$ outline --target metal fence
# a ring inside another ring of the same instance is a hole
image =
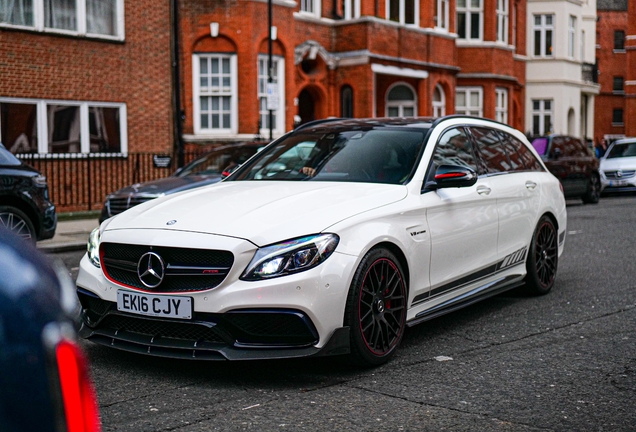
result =
[[[86,211],[101,209],[106,195],[123,187],[132,184],[167,177],[176,170],[176,159],[168,154],[144,153],[128,153],[121,154],[19,154],[18,157],[41,172],[47,179],[51,200],[56,205],[58,212]],[[185,159],[186,163],[201,155],[205,151],[185,153]]]

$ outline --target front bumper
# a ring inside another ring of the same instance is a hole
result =
[[[214,288],[201,291],[171,292],[155,292],[151,294],[189,297],[193,301],[192,319],[160,318],[117,311],[117,292],[121,290],[145,293],[150,291],[121,285],[106,278],[101,269],[93,266],[85,255],[81,262],[77,280],[78,292],[83,308],[82,336],[98,343],[126,350],[160,356],[186,358],[227,359],[276,358],[340,354],[348,353],[348,330],[343,330],[344,311],[348,292],[357,261],[357,257],[336,252],[320,265],[307,271],[262,281],[241,281],[239,277],[250,261],[256,249],[254,245],[244,240],[198,233],[140,230],[148,238],[139,240],[139,244],[155,244],[159,237],[162,245],[173,247],[187,245],[194,248],[213,245],[217,248],[231,251],[236,259],[224,280]],[[239,318],[250,322],[239,325],[235,320]]]
[[[608,179],[602,171],[601,176],[601,180],[602,192],[604,193],[625,192],[636,191],[636,175],[632,175],[627,178],[623,178],[619,179],[613,178]]]

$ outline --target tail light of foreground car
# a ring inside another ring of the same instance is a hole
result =
[[[58,430],[66,432],[101,432],[101,427],[95,390],[89,374],[88,362],[74,338],[75,333],[73,327],[66,323],[60,324],[53,322],[45,327],[42,334],[44,344],[47,349],[52,393],[56,395],[57,419]]]

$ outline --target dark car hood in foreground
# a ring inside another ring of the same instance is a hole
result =
[[[133,194],[155,195],[160,196],[174,193],[218,182],[223,178],[219,175],[202,176],[196,175],[178,177],[172,176],[142,183],[137,183],[123,188],[111,194],[111,196],[122,195],[127,196]]]

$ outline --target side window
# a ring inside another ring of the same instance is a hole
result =
[[[565,141],[564,137],[557,136],[552,139],[552,142],[550,148],[550,152],[549,157],[552,158],[558,157],[559,155],[562,156],[567,154],[567,151],[565,147]]]
[[[485,128],[471,127],[470,131],[476,142],[479,156],[478,161],[480,168],[480,173],[486,173],[491,174],[511,171],[511,164],[495,130]]]
[[[519,145],[523,146],[524,145],[518,142],[516,146],[511,136],[506,133],[500,132],[500,137],[503,146],[507,154],[509,160],[511,164],[511,171],[525,171],[525,166],[522,157],[518,149]]]
[[[463,128],[453,128],[443,133],[437,145],[433,155],[433,162],[436,167],[443,165],[454,165],[467,166],[477,171],[477,167],[470,140]]]
[[[516,149],[525,165],[525,169],[529,171],[544,171],[543,166],[539,162],[531,151],[520,141],[512,136],[508,135],[510,144]]]

